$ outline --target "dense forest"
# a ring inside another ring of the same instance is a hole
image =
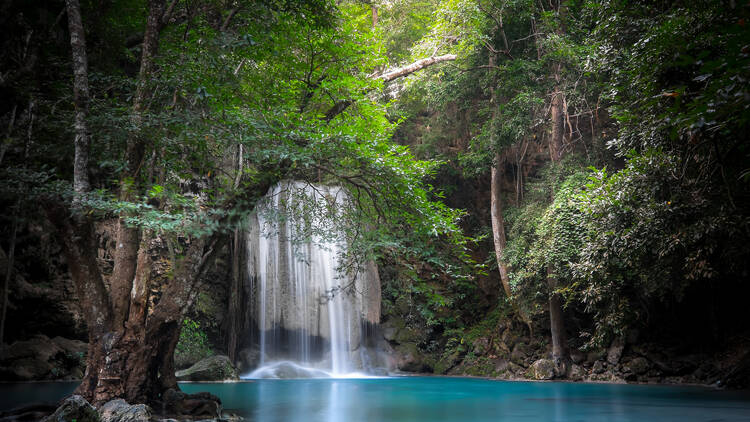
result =
[[[209,356],[224,355],[242,371],[241,284],[246,223],[274,186],[290,181],[343,188],[348,199],[324,210],[301,206],[297,218],[313,223],[322,214],[335,217],[335,232],[311,223],[301,238],[344,237],[341,270],[353,273],[373,265],[379,275],[378,312],[369,315],[374,344],[391,357],[391,371],[520,379],[707,384],[745,388],[750,377],[750,329],[746,313],[750,278],[750,2],[731,0],[255,0],[3,0],[0,4],[0,170],[1,380],[82,379],[75,392],[96,406],[120,398],[174,414],[211,415],[213,395],[180,393],[175,373]],[[325,292],[329,296],[358,294],[343,284]]]

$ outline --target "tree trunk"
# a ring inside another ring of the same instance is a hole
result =
[[[87,60],[85,34],[81,18],[79,0],[66,0],[66,5],[71,44],[74,79],[73,85],[75,113],[75,121],[74,126],[75,130],[74,187],[75,194],[81,194],[90,191],[88,171],[89,141],[87,123],[89,96],[89,88],[87,68]]]
[[[4,344],[4,332],[7,313],[8,301],[10,282],[12,278],[13,271],[18,222],[17,208],[19,204],[16,202],[16,208],[12,216],[13,220],[12,224],[9,251],[7,257],[7,265],[3,289],[2,312],[0,316],[0,351],[2,351]]]
[[[92,223],[85,215],[75,214],[71,218],[69,210],[58,202],[52,202],[45,207],[48,217],[55,225],[88,327],[89,342],[86,372],[77,392],[96,405],[117,398],[122,398],[131,403],[156,403],[168,388],[177,389],[173,355],[180,331],[182,318],[194,301],[201,277],[213,255],[216,238],[192,240],[181,260],[175,264],[173,277],[154,309],[149,310],[149,291],[151,264],[149,242],[154,234],[147,231],[142,237],[140,229],[127,226],[123,219],[119,220],[113,272],[107,289],[98,265],[96,238]],[[165,0],[148,0],[149,9],[132,118],[137,131],[129,140],[126,151],[127,168],[120,197],[124,200],[132,200],[136,195],[146,145],[146,141],[138,131],[147,102],[149,82],[152,76]],[[78,0],[66,0],[73,49],[74,91],[76,102],[76,134],[75,189],[78,194],[88,190],[88,143],[85,121],[88,104],[88,89],[84,34]]]
[[[562,306],[562,300],[559,293],[555,293],[558,287],[557,279],[554,275],[550,266],[547,267],[547,280],[549,292],[549,309],[550,323],[552,342],[552,355],[555,366],[556,375],[562,377],[567,373],[571,361],[569,349],[567,342],[567,337]]]
[[[550,326],[553,348],[553,358],[557,376],[564,376],[568,371],[570,364],[570,355],[568,347],[561,296],[557,292],[558,286],[558,281],[550,265],[547,266],[547,279],[549,295],[549,306]],[[562,96],[559,87],[561,66],[557,63],[554,70],[554,76],[556,83],[552,96],[550,108],[552,130],[550,140],[550,155],[553,165],[562,157],[563,149],[564,125],[564,114]],[[554,192],[551,197],[554,201]]]
[[[505,235],[502,203],[500,186],[502,178],[502,174],[498,169],[501,160],[501,156],[498,152],[495,156],[495,161],[491,170],[491,221],[495,253],[501,280],[505,293],[508,298],[512,298],[512,292],[509,280],[508,271],[507,267],[503,260],[502,255],[506,245],[506,235]]]

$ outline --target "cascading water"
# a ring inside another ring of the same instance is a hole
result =
[[[280,183],[271,189],[252,217],[246,237],[246,289],[249,300],[250,338],[243,343],[257,343],[256,353],[248,353],[256,358],[256,368],[244,378],[281,378],[343,376],[356,372],[367,372],[378,359],[377,353],[367,347],[368,328],[377,325],[380,315],[380,288],[376,265],[370,261],[363,269],[346,271],[342,270],[346,241],[336,222],[349,199],[342,187],[309,184],[289,181]]]

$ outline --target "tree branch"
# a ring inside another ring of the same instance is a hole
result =
[[[446,61],[452,61],[456,60],[457,56],[453,54],[446,54],[448,55],[436,56],[418,60],[406,66],[389,71],[376,77],[386,82],[389,82],[400,77],[408,76],[413,73],[435,64]]]

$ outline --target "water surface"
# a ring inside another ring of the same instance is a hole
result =
[[[599,421],[614,422],[669,421],[689,422],[708,421],[750,421],[750,394],[746,392],[728,392],[699,387],[566,383],[509,382],[478,379],[431,377],[395,377],[397,378],[264,380],[233,383],[185,383],[180,386],[186,392],[209,391],[219,396],[227,409],[235,409],[249,420],[259,422],[495,422]],[[29,384],[0,384],[0,411],[33,401],[56,401],[75,389],[76,383],[33,383]]]
[[[747,393],[729,392],[697,387],[571,383],[512,382],[477,379],[437,377],[398,377],[394,378],[368,379],[258,380],[253,382],[211,385],[210,390],[221,397],[226,408],[244,409],[244,415],[257,422],[411,422],[488,422],[605,421],[609,422],[676,421],[682,422],[705,421],[750,421],[750,397]],[[182,384],[185,392],[195,392],[206,389],[206,384]]]

